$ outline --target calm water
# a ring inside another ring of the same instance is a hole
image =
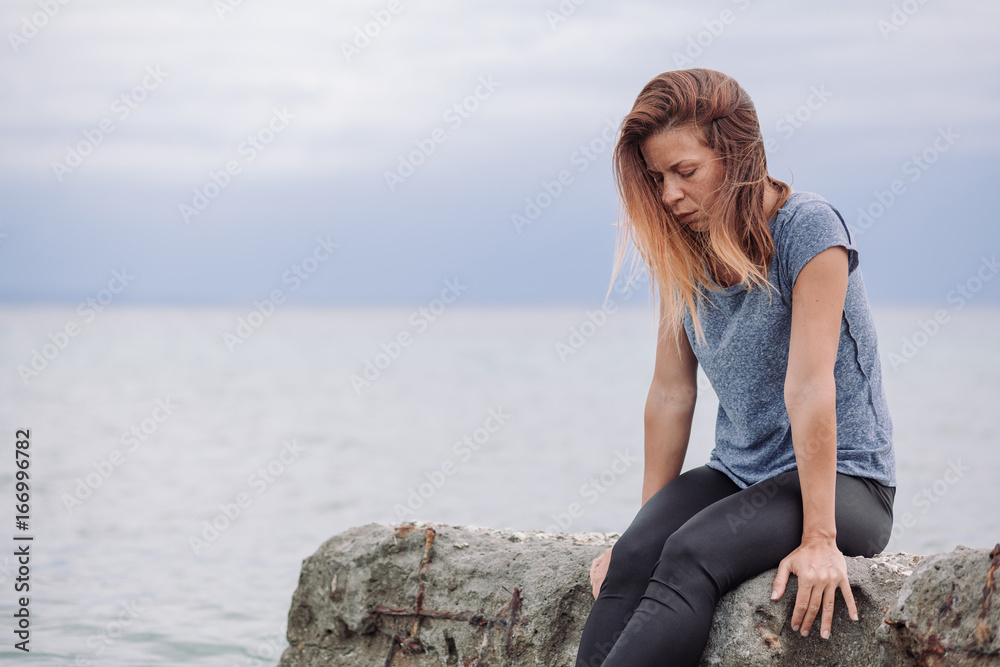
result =
[[[284,647],[284,623],[301,562],[329,537],[354,525],[407,518],[520,529],[547,528],[576,501],[585,511],[565,526],[572,531],[623,531],[638,508],[641,488],[642,412],[653,364],[653,315],[650,309],[619,310],[600,327],[587,325],[587,308],[454,308],[424,326],[407,309],[282,309],[254,329],[237,332],[237,321],[247,310],[114,308],[88,322],[72,307],[0,308],[0,438],[4,438],[0,482],[7,527],[0,535],[10,545],[15,534],[35,535],[31,547],[31,655],[12,650],[16,568],[12,545],[0,555],[0,610],[3,616],[0,662],[37,665],[274,665]],[[935,308],[875,309],[889,403],[894,416],[898,478],[896,534],[888,549],[927,554],[968,545],[991,546],[1000,539],[999,469],[1000,309],[961,309],[930,335],[918,332]],[[14,529],[14,432],[30,428],[31,519],[26,533]],[[711,448],[716,403],[705,378],[686,467],[703,464]],[[30,368],[34,351],[54,357],[35,375],[22,379],[17,366]],[[72,321],[81,328],[72,339],[54,335]],[[391,346],[402,332],[408,345]]]

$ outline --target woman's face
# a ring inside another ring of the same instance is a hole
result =
[[[666,209],[672,212],[680,222],[699,232],[708,230],[711,210],[724,181],[724,170],[721,158],[705,144],[700,132],[691,128],[680,128],[660,132],[648,138],[640,147],[649,172],[657,184],[657,193]]]

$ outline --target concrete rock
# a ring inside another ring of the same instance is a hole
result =
[[[904,660],[909,659],[909,664],[980,667],[1000,665],[1000,600],[996,599],[997,569],[1000,564],[1000,543],[992,549],[971,549],[961,545],[951,552],[925,557],[903,585],[897,598],[889,608],[879,636],[883,643],[898,645]]]
[[[615,542],[618,533],[556,533],[407,522],[390,526],[373,523],[350,529],[327,540],[303,565],[288,617],[288,646],[278,667],[431,667],[573,667],[579,639],[593,602],[589,577],[590,562]],[[773,665],[915,665],[925,655],[937,660],[955,655],[997,658],[997,611],[982,599],[988,569],[990,584],[998,558],[980,550],[965,549],[958,559],[926,560],[906,554],[885,554],[872,559],[846,558],[861,622],[851,623],[842,600],[838,601],[830,640],[818,637],[819,619],[805,638],[788,627],[797,586],[792,576],[780,601],[768,599],[776,570],[765,572],[728,593],[720,600],[701,665],[715,667]],[[932,624],[920,613],[944,600],[956,576],[951,613],[936,613]],[[947,646],[947,654],[926,651],[931,634]],[[986,665],[996,662],[927,662],[931,664]],[[885,620],[886,609],[894,609],[891,624]],[[929,572],[911,581],[910,572]],[[981,608],[987,610],[979,622],[974,619]],[[992,569],[981,566],[992,558]]]
[[[579,636],[593,600],[589,583],[590,561],[612,544],[612,534],[573,535],[451,526],[420,522],[386,526],[374,523],[350,529],[326,541],[317,552],[305,560],[288,617],[288,644],[279,667],[368,667],[375,665],[427,667],[514,665],[548,667],[572,665]]]
[[[837,595],[830,639],[824,640],[819,635],[821,618],[816,618],[807,637],[791,629],[790,623],[797,591],[797,579],[791,576],[779,601],[771,601],[770,596],[777,569],[767,571],[747,581],[725,595],[718,603],[709,638],[701,663],[705,667],[803,665],[833,667],[883,666],[897,664],[895,654],[874,639],[876,631],[883,623],[884,611],[896,598],[898,592],[920,557],[902,554],[879,554],[875,558],[847,557],[846,564],[859,618],[857,623],[852,622],[841,594]]]

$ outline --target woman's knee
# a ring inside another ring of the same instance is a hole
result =
[[[638,531],[626,531],[613,545],[605,579],[607,586],[619,587],[623,585],[632,584],[637,585],[648,580],[649,574],[662,546],[651,542],[643,537]]]
[[[869,559],[876,554],[882,552],[887,545],[891,537],[892,525],[891,519],[884,521],[877,521],[867,522],[862,526],[854,526],[844,530],[838,527],[837,544],[839,549],[845,556],[852,557],[861,556]]]
[[[719,558],[718,549],[707,535],[682,528],[674,533],[664,544],[660,556],[651,573],[645,595],[672,609],[678,609],[685,606],[691,609],[704,611],[712,609],[723,592],[722,583],[726,578],[726,562],[724,558]]]
[[[836,476],[835,507],[835,518],[838,548],[847,556],[859,556],[870,557],[885,548],[891,536],[893,519],[892,514],[892,505],[894,490],[888,491],[870,479],[837,472]],[[773,495],[780,497],[785,501],[781,506],[788,511],[795,507],[797,520],[802,521],[801,482],[797,467],[749,487],[746,491],[751,492],[748,501],[751,507],[765,506]],[[746,518],[742,511],[746,509],[749,514],[754,514],[753,510],[742,506],[740,517]],[[769,515],[765,520],[772,520]]]
[[[660,573],[669,572],[676,574],[677,583],[689,579],[692,575],[711,573],[719,556],[719,546],[718,541],[720,534],[718,530],[707,530],[703,523],[683,527],[665,541],[654,570]]]
[[[877,483],[872,480],[838,473],[836,518],[838,547],[847,556],[857,556],[870,557],[882,551],[887,545],[891,537],[893,519],[891,494],[887,497],[883,488],[877,488]]]

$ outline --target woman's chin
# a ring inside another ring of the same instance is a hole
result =
[[[697,232],[705,232],[708,230],[708,226],[701,221],[695,221],[686,224],[692,231]]]

